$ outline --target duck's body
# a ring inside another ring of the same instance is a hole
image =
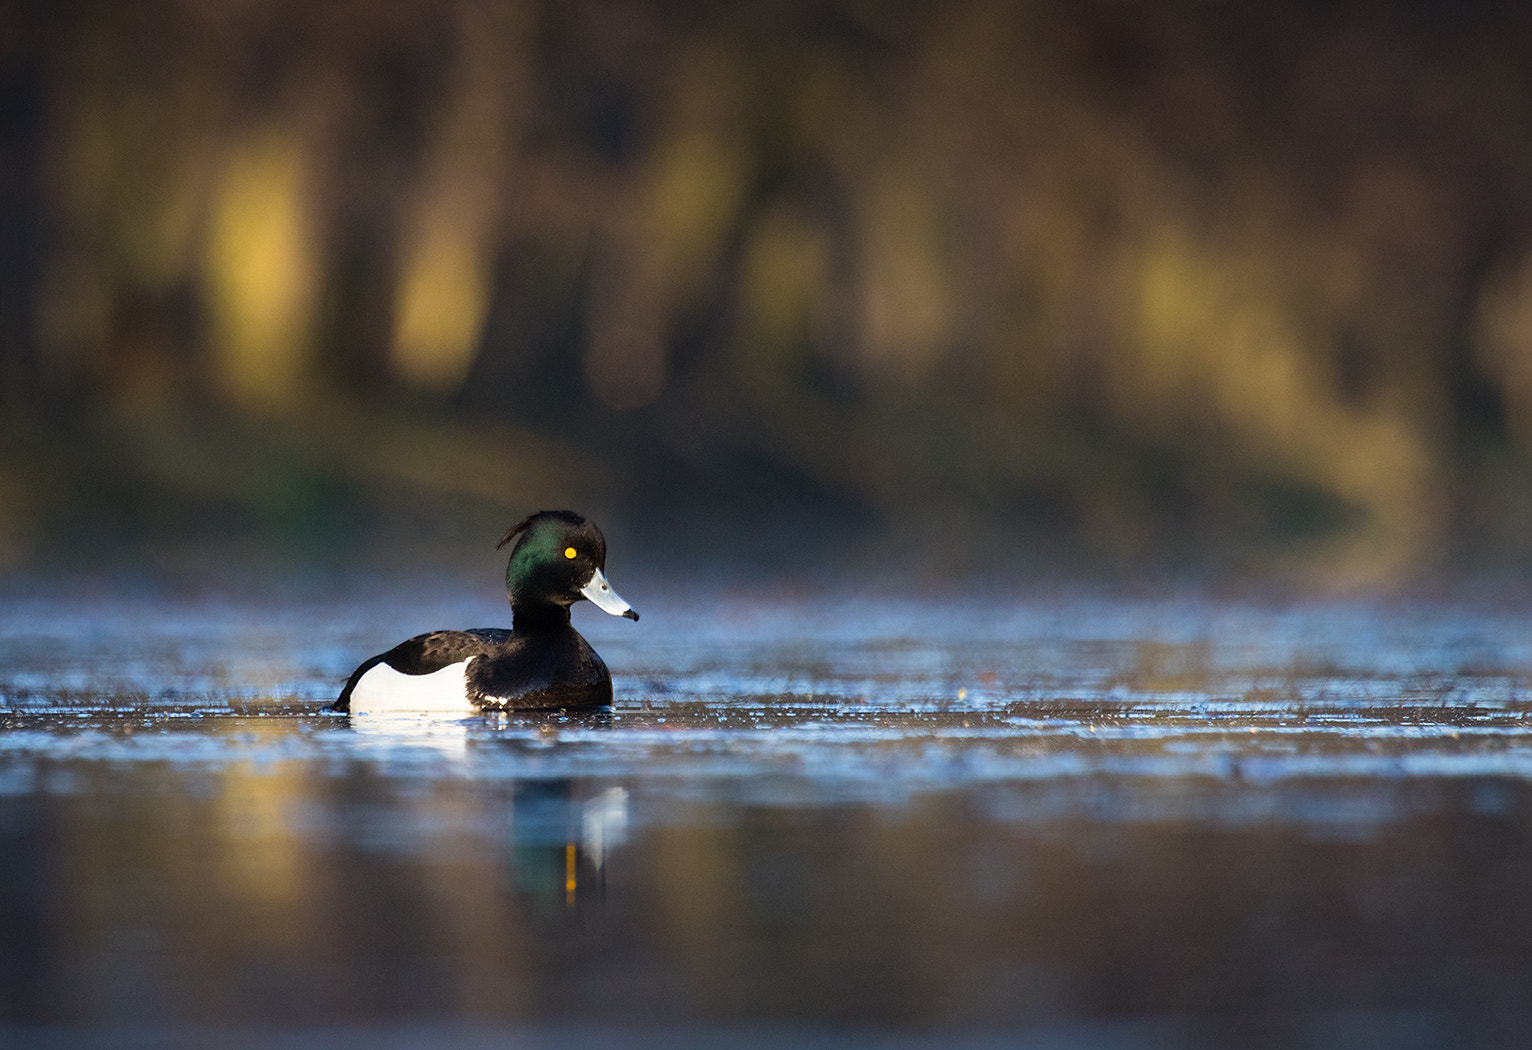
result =
[[[513,611],[513,629],[487,628],[437,631],[416,636],[363,663],[354,671],[334,705],[334,710],[356,712],[428,712],[472,714],[481,710],[587,708],[610,705],[612,698],[611,676],[604,662],[570,623],[569,605],[587,597],[607,612],[637,620],[639,615],[612,591],[604,575],[605,542],[596,526],[570,511],[535,514],[509,530],[499,546],[515,540],[507,570],[507,589]]]

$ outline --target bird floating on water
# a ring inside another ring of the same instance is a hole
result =
[[[363,662],[352,674],[331,709],[351,713],[395,712],[472,713],[485,710],[583,709],[609,705],[613,699],[610,673],[602,659],[570,623],[570,605],[586,598],[608,613],[637,621],[640,615],[613,590],[605,574],[606,542],[597,525],[580,515],[568,510],[539,512],[510,527],[495,549],[511,544],[505,580],[513,617],[512,629],[441,630],[419,635]]]

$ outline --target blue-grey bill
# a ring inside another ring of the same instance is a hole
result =
[[[602,570],[598,568],[594,572],[590,580],[581,590],[582,595],[591,601],[599,608],[613,615],[625,617],[637,621],[640,615],[612,589]]]

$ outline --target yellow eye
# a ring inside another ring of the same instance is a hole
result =
[[[564,556],[568,559],[573,559],[577,557],[577,553],[576,549],[572,547],[569,547],[564,550]]]

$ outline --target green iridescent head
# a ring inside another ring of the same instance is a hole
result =
[[[497,549],[512,543],[506,573],[507,594],[513,609],[523,610],[539,605],[567,606],[587,598],[609,613],[637,620],[639,615],[611,589],[604,572],[606,553],[606,540],[597,526],[579,514],[563,510],[537,512],[511,527],[497,545]]]

